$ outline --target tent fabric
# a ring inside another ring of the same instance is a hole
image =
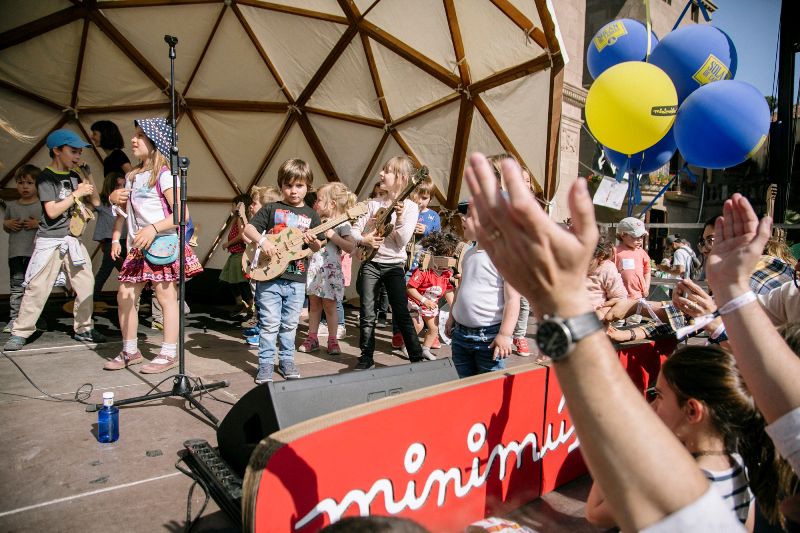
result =
[[[555,162],[547,159],[557,142],[563,57],[557,25],[548,0],[110,0],[0,0],[0,118],[35,139],[27,144],[0,132],[0,181],[5,189],[13,188],[13,172],[26,162],[45,167],[50,162],[44,140],[50,131],[64,126],[88,139],[90,124],[103,118],[115,121],[122,131],[128,153],[134,118],[169,114],[169,59],[164,34],[176,35],[175,85],[179,103],[178,131],[180,152],[190,158],[188,194],[194,220],[201,228],[198,256],[211,268],[222,266],[227,254],[216,252],[234,197],[256,184],[275,184],[277,167],[289,157],[300,157],[310,162],[317,185],[340,179],[362,198],[367,196],[385,159],[404,152],[429,167],[436,186],[434,204],[450,208],[469,195],[460,178],[469,151],[508,152],[518,155],[550,197],[554,192]],[[84,154],[99,183],[102,151],[87,149]],[[0,293],[8,293],[6,264],[0,265]],[[13,191],[4,190],[3,198],[13,198]]]

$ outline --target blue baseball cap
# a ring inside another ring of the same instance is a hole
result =
[[[50,149],[67,145],[76,148],[83,148],[92,146],[88,142],[80,138],[77,134],[70,130],[66,129],[58,129],[49,134],[46,140],[47,147]]]

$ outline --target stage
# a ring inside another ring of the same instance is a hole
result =
[[[52,530],[101,531],[120,524],[130,531],[182,531],[185,523],[186,501],[191,481],[173,467],[186,438],[203,438],[216,445],[215,429],[176,400],[170,399],[121,408],[119,442],[100,445],[94,436],[97,413],[87,413],[80,403],[51,401],[33,388],[6,357],[0,360],[0,445],[5,453],[0,461],[0,531]],[[68,401],[82,384],[91,383],[94,388],[90,402],[99,402],[103,391],[114,391],[118,399],[141,395],[169,374],[144,376],[135,369],[111,372],[101,370],[106,358],[115,356],[121,345],[113,307],[98,315],[97,326],[111,341],[95,348],[73,341],[66,335],[72,321],[61,308],[65,300],[54,300],[48,304],[48,331],[24,349],[10,355],[42,390]],[[256,350],[247,348],[234,321],[226,318],[230,309],[197,305],[187,317],[186,366],[189,374],[207,381],[228,380],[232,385],[202,398],[203,405],[221,419],[241,396],[254,387],[253,378],[256,371]],[[581,516],[590,483],[585,476],[520,509],[512,518],[538,531],[595,531]],[[297,364],[304,378],[350,371],[357,359],[357,310],[347,308],[348,336],[341,341],[342,354],[331,358],[323,349],[313,354],[296,353]],[[237,531],[236,527],[211,500],[197,528],[201,531]],[[390,327],[378,330],[375,360],[378,366],[408,364],[390,348]],[[140,344],[146,357],[151,358],[162,333],[148,328],[150,322],[140,325]],[[194,515],[203,503],[202,491],[197,487],[191,504]],[[511,355],[508,367],[529,363],[532,359]],[[449,356],[449,348],[444,346],[436,355]],[[297,341],[303,340],[305,327],[301,324]],[[172,383],[169,379],[159,390],[168,390]],[[4,344],[9,334],[2,334],[0,340]],[[149,315],[143,305],[142,316]]]

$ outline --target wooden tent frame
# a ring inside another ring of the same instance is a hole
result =
[[[106,10],[173,5],[218,4],[220,11],[203,49],[182,93],[187,93],[227,11],[232,11],[282,92],[287,102],[230,101],[214,99],[180,98],[179,117],[188,117],[235,195],[243,192],[192,111],[199,110],[251,111],[286,114],[283,124],[245,190],[257,183],[274,158],[292,126],[298,124],[328,181],[340,180],[308,117],[309,113],[385,130],[354,192],[359,195],[368,180],[371,172],[390,135],[417,164],[419,159],[397,130],[397,126],[454,102],[459,101],[458,121],[447,191],[434,187],[434,196],[443,207],[454,209],[458,203],[472,119],[477,110],[504,150],[525,163],[520,153],[502,129],[481,96],[483,92],[508,82],[550,68],[545,176],[533,176],[542,186],[542,196],[549,200],[555,195],[564,62],[552,20],[544,17],[540,29],[508,0],[490,0],[501,12],[547,53],[542,56],[479,80],[473,80],[466,58],[455,6],[455,0],[441,0],[447,14],[451,40],[458,62],[458,75],[448,70],[405,43],[366,20],[366,16],[378,1],[361,13],[353,0],[337,0],[345,17],[289,6],[251,0],[235,0],[220,4],[218,0],[70,0],[74,5],[0,34],[0,51],[70,23],[83,20],[79,55],[71,98],[71,112],[67,111],[0,180],[0,187],[4,187],[20,167],[40,150],[50,132],[74,121],[88,139],[88,134],[75,115],[88,31],[91,23],[98,27],[165,95],[168,90],[168,81],[115,27],[101,11]],[[291,95],[276,68],[240,9],[241,5],[341,24],[348,27],[297,98]],[[382,120],[322,110],[307,105],[310,98],[344,51],[356,37],[361,40],[375,91],[378,97]],[[370,40],[374,40],[453,90],[452,94],[401,117],[393,117],[385,102]],[[80,114],[97,114],[137,110],[167,110],[169,104],[166,99],[162,102],[81,107]],[[60,112],[64,106],[0,79],[0,87]],[[189,201],[205,203],[230,203],[230,196],[210,197],[189,196]],[[207,262],[222,239],[227,223],[217,235],[203,261]],[[534,0],[539,14],[548,13],[547,0]]]

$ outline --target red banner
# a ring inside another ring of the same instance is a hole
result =
[[[541,454],[556,456],[575,440],[571,427],[559,424],[548,440],[543,434],[547,369],[529,364],[524,371],[499,372],[426,389],[414,399],[396,405],[396,400],[375,403],[374,411],[342,422],[348,410],[328,416],[334,424],[293,439],[283,439],[280,432],[260,445],[273,450],[259,479],[253,518],[256,532],[313,532],[345,516],[377,514],[408,517],[436,532],[462,531],[467,524],[486,516],[503,514],[540,496]],[[324,417],[313,422],[324,425]]]

